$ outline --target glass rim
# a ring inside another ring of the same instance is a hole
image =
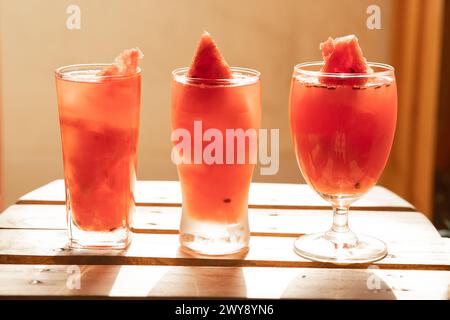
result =
[[[83,82],[90,82],[93,80],[87,81],[83,81],[85,80],[78,77],[65,74],[69,71],[88,70],[103,69],[113,65],[113,63],[94,63],[92,64],[77,64],[67,65],[56,68],[54,72],[56,77],[60,79],[72,81]],[[98,80],[101,79],[123,79],[136,77],[142,73],[142,69],[138,66],[136,72],[132,74],[126,75],[98,75],[96,74],[92,76],[92,79]]]
[[[367,65],[372,68],[376,68],[383,69],[380,71],[375,71],[371,73],[335,73],[323,72],[319,70],[306,70],[305,67],[323,66],[325,62],[323,61],[313,61],[311,62],[306,62],[295,65],[294,70],[295,74],[301,74],[311,76],[321,77],[342,78],[358,78],[375,77],[392,76],[395,72],[395,68],[392,66],[387,64],[374,62],[367,62]]]
[[[258,71],[253,69],[240,67],[230,67],[231,73],[237,73],[242,74],[246,77],[242,78],[220,79],[210,79],[202,78],[188,77],[187,74],[190,68],[188,67],[180,67],[182,68],[177,68],[172,71],[172,78],[176,81],[181,83],[190,84],[213,85],[246,85],[255,83],[260,80],[261,73]]]

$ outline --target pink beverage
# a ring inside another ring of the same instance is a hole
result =
[[[137,160],[137,148],[139,124],[141,75],[139,68],[125,74],[117,72],[114,65],[78,65],[59,68],[56,73],[56,81],[63,153],[68,221],[69,243],[71,247],[122,248],[128,246],[132,214],[135,206],[134,195],[134,186],[136,178]]]
[[[397,113],[397,93],[395,79],[390,76],[375,76],[363,85],[322,85],[317,77],[306,75],[298,75],[292,79],[292,85],[290,117],[292,134],[298,163],[304,176],[315,190],[327,197],[338,195],[342,197],[354,197],[359,194],[363,194],[376,184],[387,162],[392,144],[395,130]]]
[[[260,82],[256,73],[251,74],[247,69],[247,79],[230,80],[228,84],[214,85],[201,84],[183,77],[183,70],[179,70],[178,75],[174,78],[172,90],[172,128],[186,128],[194,138],[195,134],[194,121],[202,121],[201,134],[210,128],[218,129],[225,139],[227,129],[259,130],[261,113],[260,106]],[[195,165],[194,153],[191,153],[190,164],[178,164],[178,172],[182,183],[183,201],[183,214],[187,215],[196,220],[212,223],[236,224],[247,216],[248,193],[255,165],[249,162],[249,148],[245,148],[245,163],[237,164],[238,141],[234,138],[233,164],[209,164],[204,162]],[[202,142],[202,152],[210,142]],[[243,70],[235,70],[238,74],[243,75]],[[223,154],[229,151],[224,144]],[[193,140],[191,146],[194,151]],[[245,143],[249,144],[248,138]]]
[[[300,169],[307,183],[333,206],[333,225],[328,231],[301,236],[294,242],[294,249],[299,255],[310,260],[338,264],[366,263],[382,259],[387,255],[387,246],[383,241],[364,235],[357,235],[350,230],[348,223],[348,214],[350,206],[377,183],[387,162],[394,138],[397,114],[397,91],[394,70],[391,66],[377,63],[368,63],[364,57],[356,36],[351,35],[334,39],[330,38],[321,45],[324,61],[299,64],[295,67],[290,96],[290,122],[295,151]]]
[[[191,67],[178,69],[173,72],[172,91],[172,125],[173,133],[186,132],[191,140],[186,142],[191,151],[176,147],[189,137],[172,139],[176,156],[182,160],[177,166],[183,196],[182,215],[180,230],[180,245],[189,252],[211,255],[220,255],[236,253],[248,248],[250,235],[248,221],[248,193],[256,161],[252,162],[249,158],[257,154],[257,136],[261,119],[261,86],[258,71],[242,68],[230,68],[224,60],[211,36],[205,32],[202,36]],[[240,137],[232,135],[230,139],[226,133],[231,131],[254,132],[255,136]],[[208,153],[213,143],[218,145],[213,152]],[[214,132],[215,136],[203,139],[209,133]],[[240,141],[243,147],[239,149]],[[251,149],[252,142],[255,148]]]

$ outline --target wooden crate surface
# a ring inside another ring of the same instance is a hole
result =
[[[27,194],[0,215],[0,297],[46,297],[51,296],[90,297],[209,298],[294,298],[357,299],[450,299],[450,239],[442,238],[427,218],[407,202],[384,188],[376,187],[356,204],[350,216],[350,225],[355,232],[377,236],[388,243],[389,254],[386,258],[373,264],[339,266],[314,262],[301,258],[293,252],[293,241],[299,235],[326,230],[331,224],[331,210],[327,204],[305,185],[279,184],[252,184],[249,202],[249,217],[252,236],[249,251],[244,254],[222,257],[191,256],[179,250],[178,229],[181,212],[181,199],[179,183],[167,181],[142,181],[137,184],[136,197],[138,205],[135,213],[133,242],[127,250],[70,250],[66,246],[64,187],[62,180],[57,180]],[[68,285],[74,267],[81,273],[79,290]]]

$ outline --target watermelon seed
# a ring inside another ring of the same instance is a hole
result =
[[[334,90],[337,88],[335,87],[331,86],[326,88],[329,90]]]
[[[230,203],[231,201],[231,199],[230,198],[226,198],[222,201],[225,203]]]
[[[379,89],[383,86],[381,85],[377,86],[376,85],[375,89]]]

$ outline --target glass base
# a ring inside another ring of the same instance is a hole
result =
[[[73,249],[116,249],[118,250],[127,248],[131,241],[131,232],[126,228],[122,228],[109,232],[82,231],[82,230],[76,228],[72,228],[71,232],[69,232],[69,247]]]
[[[310,260],[328,263],[339,264],[370,263],[382,259],[387,255],[387,245],[382,241],[372,237],[363,235],[354,236],[351,232],[340,234],[343,236],[348,235],[347,239],[352,241],[332,241],[336,236],[333,231],[328,231],[330,232],[313,234],[302,236],[296,239],[294,243],[294,249],[296,253],[305,258]]]
[[[243,222],[231,224],[223,223],[217,223],[193,219],[184,215],[182,219],[180,231],[180,243],[183,250],[189,253],[204,255],[227,255],[239,253],[248,250],[250,236],[247,218]]]

